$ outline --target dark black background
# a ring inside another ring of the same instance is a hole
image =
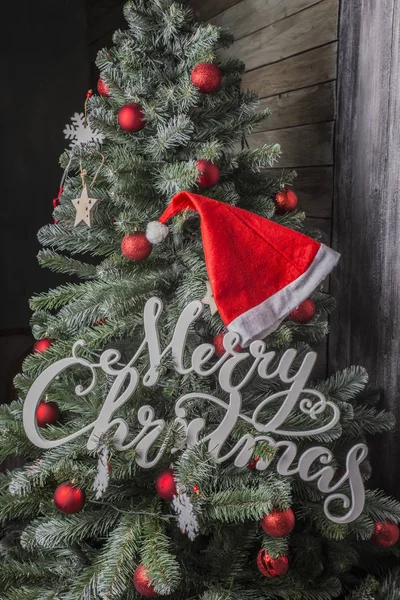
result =
[[[86,8],[84,0],[40,0],[36,2],[7,2],[7,22],[3,21],[0,71],[3,75],[0,97],[1,173],[0,213],[1,233],[0,266],[1,280],[0,329],[28,328],[30,315],[28,300],[33,293],[46,290],[64,279],[38,266],[36,258],[39,247],[36,236],[37,230],[44,224],[52,221],[52,200],[57,194],[62,173],[57,160],[67,144],[62,131],[74,112],[80,112],[89,86],[89,69]]]

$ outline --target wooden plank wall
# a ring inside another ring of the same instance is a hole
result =
[[[295,186],[299,196],[300,207],[307,212],[309,225],[320,229],[324,235],[324,241],[329,244],[331,240],[333,186],[333,153],[336,106],[337,49],[339,0],[190,0],[190,4],[198,13],[200,18],[230,29],[235,38],[234,44],[224,53],[224,57],[237,57],[246,62],[245,87],[256,90],[261,99],[261,107],[269,107],[272,111],[271,119],[260,125],[248,140],[251,147],[267,143],[280,143],[284,154],[278,166],[296,170],[298,176]],[[88,0],[90,51],[92,59],[98,49],[110,42],[112,30],[123,25],[121,0]],[[321,348],[322,359],[318,374],[323,376],[326,366],[326,351]]]
[[[342,259],[332,278],[332,289],[338,300],[338,308],[333,317],[332,335],[330,339],[332,367],[338,369],[350,364],[361,364],[368,370],[371,387],[378,388],[385,407],[393,412],[397,420],[397,430],[371,439],[374,484],[400,498],[399,458],[400,450],[400,405],[399,401],[400,375],[399,365],[400,343],[400,157],[399,148],[400,126],[400,0],[354,0],[342,3],[340,23],[338,98],[339,109],[336,136],[336,151],[334,221],[334,243],[342,254]]]

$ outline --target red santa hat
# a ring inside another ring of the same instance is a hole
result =
[[[168,235],[167,221],[185,209],[197,211],[201,219],[201,230],[206,266],[215,302],[222,320],[229,331],[240,333],[242,346],[246,347],[254,340],[263,338],[276,330],[284,318],[314,291],[338,262],[340,254],[303,234],[245,210],[199,195],[184,191],[175,195],[158,222],[149,223],[146,234],[150,243],[159,243]]]

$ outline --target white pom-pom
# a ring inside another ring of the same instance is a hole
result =
[[[162,242],[167,236],[169,232],[169,230],[167,226],[163,224],[158,221],[153,221],[148,223],[146,231],[146,237],[151,244],[158,244]]]

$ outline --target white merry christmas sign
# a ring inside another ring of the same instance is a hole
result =
[[[219,386],[229,395],[229,403],[209,394],[190,392],[176,400],[175,409],[176,420],[185,429],[187,446],[206,441],[210,453],[219,464],[233,458],[236,467],[245,467],[251,459],[256,441],[265,440],[272,446],[282,450],[277,461],[277,472],[284,476],[298,475],[305,482],[316,482],[319,490],[325,495],[324,510],[327,517],[337,523],[348,523],[356,519],[363,511],[365,494],[360,465],[367,455],[367,445],[359,443],[352,447],[347,455],[345,472],[338,478],[331,464],[334,460],[332,452],[324,446],[316,445],[300,453],[292,438],[318,436],[332,429],[340,420],[340,408],[316,389],[307,389],[306,385],[316,360],[316,352],[307,353],[295,373],[297,350],[289,349],[283,355],[276,367],[271,366],[276,356],[275,352],[267,351],[264,341],[254,341],[245,352],[234,351],[240,341],[238,334],[231,332],[224,337],[225,354],[215,362],[210,361],[216,356],[214,346],[206,343],[199,346],[193,351],[190,361],[184,361],[188,330],[204,309],[201,301],[193,301],[184,309],[178,320],[171,340],[167,347],[161,349],[158,333],[158,324],[163,308],[161,300],[153,297],[147,301],[144,312],[144,338],[138,350],[126,365],[121,365],[119,351],[106,349],[95,363],[77,355],[84,342],[78,341],[73,345],[72,356],[58,361],[43,371],[30,388],[24,405],[23,420],[26,433],[31,442],[40,448],[47,449],[59,446],[88,433],[88,450],[96,449],[100,438],[111,428],[115,428],[114,440],[115,450],[122,451],[135,448],[139,467],[153,468],[161,458],[163,449],[155,453],[153,446],[166,427],[165,421],[156,417],[154,409],[147,405],[138,409],[137,420],[142,429],[135,439],[129,439],[129,423],[114,414],[134,394],[141,377],[135,365],[142,353],[148,352],[150,368],[141,378],[142,386],[153,387],[159,382],[161,360],[168,356],[173,357],[175,371],[182,376],[191,373],[207,378],[218,373]],[[48,387],[60,374],[77,366],[88,370],[91,380],[89,387],[76,386],[75,393],[81,398],[95,390],[98,372],[102,371],[112,383],[97,419],[62,439],[48,440],[43,437],[36,423],[36,410]],[[266,380],[279,380],[288,388],[265,397],[250,416],[242,412],[242,391],[254,375]],[[210,432],[204,419],[198,417],[188,422],[185,404],[192,399],[212,403],[224,411],[221,422]],[[226,443],[234,427],[240,419],[252,426],[257,435],[246,434],[224,454]],[[306,430],[285,429],[285,423],[291,415],[299,411],[316,425]],[[239,382],[238,367],[248,360],[249,369]],[[258,460],[256,468],[263,471],[269,467],[269,462]],[[262,411],[267,408],[274,414],[263,423]],[[270,436],[286,438],[276,441]]]

